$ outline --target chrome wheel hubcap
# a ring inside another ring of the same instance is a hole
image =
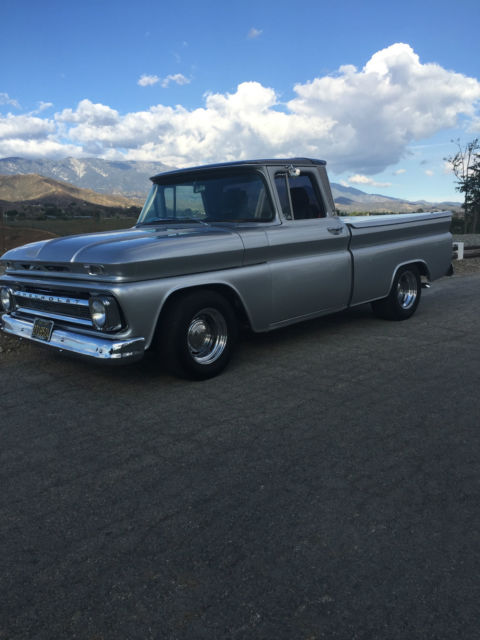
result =
[[[408,309],[412,307],[417,299],[418,289],[417,279],[414,273],[410,271],[405,271],[400,276],[397,286],[397,298],[400,306],[404,309]]]
[[[205,308],[198,312],[192,319],[188,328],[187,335],[187,344],[189,352],[196,363],[204,365],[213,363],[221,356],[224,351],[227,344],[228,336],[228,331],[227,324],[224,317],[220,312],[213,308]]]

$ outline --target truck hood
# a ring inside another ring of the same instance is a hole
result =
[[[85,265],[101,267],[98,279],[133,280],[189,274],[241,266],[243,260],[244,248],[241,238],[235,231],[226,228],[193,224],[134,228],[126,230],[62,237],[33,243],[10,250],[2,256],[2,260],[11,263],[8,270],[19,271],[44,271],[55,272],[55,276],[71,277],[74,273],[86,275]]]

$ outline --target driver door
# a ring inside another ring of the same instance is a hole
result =
[[[352,285],[351,258],[348,248],[350,235],[347,228],[336,216],[328,215],[314,170],[306,168],[291,176],[287,171],[271,169],[276,192],[277,204],[282,212],[282,224],[266,229],[269,245],[269,260],[272,278],[272,325],[280,326],[301,319],[329,313],[345,308],[348,304]]]

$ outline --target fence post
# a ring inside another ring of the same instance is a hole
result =
[[[464,258],[464,242],[454,242],[453,245],[453,249],[456,250],[457,254],[457,260],[463,260]]]

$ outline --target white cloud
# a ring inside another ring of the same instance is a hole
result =
[[[38,104],[37,112],[41,112],[52,107],[53,107],[53,103],[50,102],[40,101]]]
[[[243,82],[231,93],[207,93],[202,106],[191,110],[179,105],[173,107],[159,104],[142,111],[121,114],[110,106],[83,100],[74,108],[65,109],[49,119],[10,115],[0,120],[0,131],[5,144],[15,149],[15,140],[37,140],[31,152],[64,155],[80,155],[86,152],[107,158],[125,158],[135,160],[159,160],[171,165],[184,166],[206,162],[273,156],[299,155],[326,158],[331,169],[338,174],[348,171],[354,178],[363,180],[400,161],[410,143],[426,139],[438,132],[455,127],[460,117],[480,120],[476,107],[480,99],[480,82],[431,63],[423,64],[408,44],[396,44],[374,54],[361,70],[349,64],[341,66],[336,74],[317,78],[304,84],[294,85],[294,98],[281,105],[276,90],[256,82]],[[188,83],[189,79],[181,74],[172,74],[165,77],[143,76],[162,86]],[[357,181],[358,185],[387,186],[383,183]],[[19,145],[14,155],[21,155],[25,149]]]
[[[84,151],[76,145],[63,143],[49,138],[28,140],[11,138],[7,140],[0,140],[0,157],[14,157],[47,158],[56,158],[68,156],[75,156],[80,157],[85,155]]]
[[[52,121],[28,115],[13,116],[11,113],[6,116],[0,116],[0,140],[9,140],[14,139],[33,140],[43,138],[55,132],[55,125]]]
[[[151,75],[143,74],[139,79],[137,83],[138,85],[143,87],[150,86],[156,84],[160,81],[159,77],[155,75]]]
[[[18,109],[20,108],[20,105],[17,100],[14,99],[10,97],[7,93],[1,92],[0,93],[0,106],[2,105],[6,105],[11,106]]]
[[[287,105],[295,113],[316,119],[333,117],[335,122],[331,130],[331,141],[336,143],[333,162],[337,167],[339,158],[344,168],[350,166],[363,173],[376,173],[397,162],[402,156],[408,143],[430,137],[438,131],[456,126],[458,117],[462,114],[471,117],[475,114],[475,104],[480,98],[480,83],[475,79],[444,69],[435,63],[422,64],[410,45],[397,43],[374,54],[360,72],[354,66],[342,66],[336,76],[326,76],[295,87],[297,97]]]
[[[349,183],[367,185],[375,187],[383,187],[383,188],[392,186],[391,183],[385,182],[378,182],[364,175],[358,174],[351,176],[348,180]]]
[[[395,171],[394,170],[394,175],[401,175],[406,173],[406,169],[402,168],[399,169]]]
[[[190,83],[190,79],[186,77],[180,73],[175,74],[170,74],[163,78],[156,75],[142,75],[138,81],[137,84],[143,87],[150,86],[160,83],[163,88],[167,88],[172,83],[179,85],[185,85]]]
[[[20,156],[29,157],[57,157],[65,155],[77,155],[80,151],[76,145],[58,140],[58,129],[56,123],[52,120],[44,119],[30,115],[13,116],[9,114],[4,117],[0,116],[0,157]]]
[[[64,109],[61,113],[54,115],[57,122],[70,124],[77,123],[80,125],[85,125],[99,127],[107,127],[112,125],[116,125],[119,121],[120,117],[117,111],[107,106],[98,103],[96,104],[87,99],[83,99],[78,105],[76,110],[68,109]]]
[[[478,136],[480,133],[480,116],[473,119],[472,120],[469,127],[468,126],[468,131],[473,134]]]
[[[425,175],[429,176],[430,177],[434,176],[434,172],[435,171],[431,170],[428,169],[424,171]]]
[[[442,168],[443,168],[442,173],[446,175],[453,175],[453,169],[451,163],[445,160],[443,163]]]
[[[31,115],[37,115],[41,113],[46,110],[51,109],[49,108],[53,107],[53,103],[49,102],[40,101],[39,100],[37,109],[36,109],[28,114]]]
[[[255,39],[259,37],[263,32],[263,30],[252,27],[249,31],[247,35],[247,38],[250,39]]]
[[[190,83],[190,79],[189,79],[179,72],[178,74],[171,74],[162,79],[161,84],[162,88],[166,88],[172,83],[180,85],[185,85]]]

